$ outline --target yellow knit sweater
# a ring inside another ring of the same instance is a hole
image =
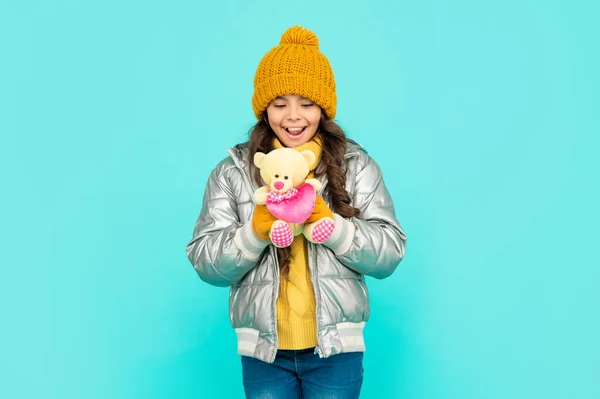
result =
[[[316,316],[315,309],[315,299],[308,264],[306,239],[302,234],[294,237],[291,247],[291,260],[288,275],[281,278],[278,298],[276,306],[279,349],[303,349],[317,346]],[[299,151],[310,150],[316,154],[316,162],[310,166],[310,173],[308,177],[314,177],[314,170],[321,160],[322,150],[319,140],[314,140],[301,146],[293,148]],[[275,139],[275,148],[283,148],[279,140]]]

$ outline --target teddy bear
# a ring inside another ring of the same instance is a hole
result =
[[[330,237],[335,226],[334,220],[328,216],[323,217],[321,213],[327,213],[328,208],[323,198],[316,193],[321,187],[321,183],[316,179],[307,177],[310,171],[309,166],[315,162],[315,154],[309,150],[299,151],[289,148],[272,149],[269,153],[256,152],[254,156],[254,164],[260,171],[261,177],[266,184],[255,191],[254,196],[254,202],[259,205],[266,205],[268,210],[277,220],[273,223],[269,235],[273,244],[277,247],[285,247],[290,246],[294,236],[302,234],[310,241],[314,243],[323,243]]]

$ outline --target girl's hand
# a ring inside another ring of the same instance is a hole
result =
[[[328,206],[324,200],[321,196],[317,194],[315,206],[311,215],[305,223],[311,223],[319,220],[323,218],[328,218],[333,219],[334,217],[332,210]]]
[[[255,207],[253,216],[251,221],[253,230],[257,237],[264,241],[270,241],[269,235],[269,231],[271,230],[273,222],[277,220],[269,211],[265,205],[256,205]]]
[[[323,198],[319,195],[317,195],[315,206],[313,212],[306,222],[303,233],[308,240],[314,243],[323,243],[328,240],[331,236],[335,227],[334,216],[333,212],[327,205]]]

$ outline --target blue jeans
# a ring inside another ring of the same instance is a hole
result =
[[[246,398],[251,399],[354,399],[359,398],[363,378],[363,352],[344,353],[331,356],[327,358],[320,358],[312,348],[301,350],[278,350],[274,363],[267,363],[251,357],[242,356],[242,367],[243,381]]]

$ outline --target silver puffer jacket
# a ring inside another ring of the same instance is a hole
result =
[[[252,196],[257,187],[251,178],[247,147],[239,145],[229,151],[230,156],[221,161],[211,173],[205,190],[201,212],[194,229],[193,238],[187,246],[187,256],[202,280],[215,286],[230,286],[229,316],[238,338],[238,353],[268,362],[274,362],[278,346],[276,310],[280,275],[275,248],[267,242],[258,239],[252,230],[251,219],[254,207]],[[321,246],[308,242],[308,261],[316,302],[318,345],[315,352],[324,357],[344,352],[364,351],[363,326],[370,316],[369,297],[364,275],[381,279],[390,276],[405,255],[406,236],[395,216],[392,200],[384,184],[379,166],[355,143],[349,141],[346,156],[348,166],[346,188],[352,199],[352,205],[360,210],[360,217],[346,219],[334,213],[336,226],[330,239]],[[323,184],[320,194],[326,186],[326,177],[319,178]]]

